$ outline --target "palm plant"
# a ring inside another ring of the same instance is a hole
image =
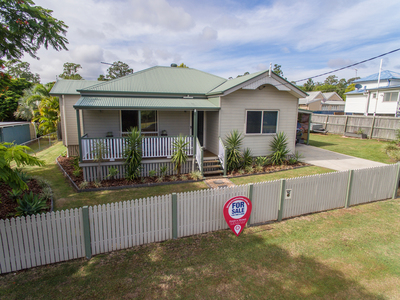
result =
[[[243,165],[246,169],[246,167],[251,167],[253,164],[253,160],[252,153],[250,148],[246,148],[244,152],[243,153]]]
[[[284,132],[280,132],[275,136],[273,140],[270,144],[270,148],[272,152],[271,157],[270,155],[270,160],[273,165],[281,165],[286,161],[287,155],[291,152],[288,148],[288,144],[286,135]]]
[[[189,144],[189,142],[186,142],[186,137],[185,137],[180,134],[178,138],[173,142],[173,154],[171,158],[171,159],[174,164],[174,168],[177,172],[179,176],[181,173],[181,166],[186,162],[188,157],[187,154],[187,147]]]
[[[142,157],[142,138],[141,134],[136,127],[135,128],[131,128],[126,139],[126,147],[124,152],[126,171],[126,178],[132,180],[140,176],[140,172]]]
[[[32,191],[28,194],[24,194],[22,198],[17,200],[18,205],[19,205],[15,210],[17,211],[16,216],[26,216],[39,213],[46,208],[47,210],[46,199],[42,198],[39,198],[38,195],[33,195]]]
[[[242,156],[242,155],[240,151],[243,139],[242,135],[237,131],[239,130],[234,130],[226,137],[225,141],[227,152],[227,170],[230,171],[237,169],[241,166]]]

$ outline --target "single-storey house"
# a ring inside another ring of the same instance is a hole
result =
[[[107,174],[107,168],[111,166],[120,169],[119,177],[124,175],[123,162],[124,136],[131,127],[138,127],[143,136],[142,157],[142,176],[146,176],[150,170],[158,170],[160,165],[168,165],[171,174],[173,170],[170,160],[173,151],[172,144],[175,138],[180,134],[184,135],[189,143],[188,153],[189,159],[183,170],[189,172],[195,168],[205,173],[206,160],[217,161],[223,169],[225,165],[225,137],[236,128],[244,136],[243,147],[251,149],[253,156],[264,156],[270,154],[269,145],[278,132],[286,132],[291,152],[295,151],[296,130],[298,107],[298,99],[308,95],[283,78],[268,70],[247,75],[230,80],[192,68],[178,68],[171,64],[171,67],[153,67],[114,80],[102,82],[66,80],[58,80],[50,93],[59,97],[60,101],[63,142],[68,150],[68,155],[79,155],[85,179],[89,181],[96,179],[96,170],[98,163],[94,162],[94,148],[97,143],[102,142],[108,150],[104,153],[102,162],[103,174]]]
[[[331,92],[323,93],[320,91],[314,91],[312,92],[308,92],[308,96],[304,98],[299,98],[299,108],[301,109],[310,110],[317,113],[343,113],[345,105],[345,101],[335,92]]]
[[[396,117],[400,116],[399,105],[400,79],[400,73],[385,70],[381,72],[380,81],[378,86],[378,82],[379,72],[371,75],[354,81],[356,85],[356,89],[350,92],[346,93],[346,98],[345,113],[355,115],[371,115]]]

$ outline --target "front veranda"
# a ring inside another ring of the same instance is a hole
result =
[[[118,169],[117,178],[123,178],[125,173],[124,162],[124,152],[127,145],[126,136],[130,128],[135,127],[139,129],[142,135],[142,160],[141,177],[149,176],[149,172],[153,170],[160,176],[160,167],[167,166],[168,170],[166,175],[176,174],[171,158],[174,152],[173,145],[180,135],[184,136],[187,145],[186,152],[189,160],[182,166],[181,173],[187,173],[198,170],[203,174],[203,162],[204,156],[215,157],[223,166],[225,148],[222,141],[218,142],[217,154],[203,149],[206,136],[203,111],[191,110],[172,111],[160,110],[85,110],[81,111],[77,110],[80,161],[80,165],[83,171],[85,181],[106,180],[110,167]],[[98,171],[99,166],[102,170]]]

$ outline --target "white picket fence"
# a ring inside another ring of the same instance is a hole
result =
[[[231,187],[227,188],[203,190],[121,202],[43,214],[0,221],[0,272],[5,273],[82,257],[128,248],[139,245],[219,230],[228,228],[223,216],[223,204],[232,197],[241,195],[250,197],[253,207],[249,224],[258,224],[326,210],[391,198],[397,189],[399,177],[399,165],[384,166],[347,172],[339,172]],[[285,198],[287,190],[291,190],[291,197]]]

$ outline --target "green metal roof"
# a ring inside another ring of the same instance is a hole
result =
[[[80,94],[77,90],[89,87],[95,85],[99,83],[99,81],[77,80],[58,80],[53,87],[50,92],[51,95],[68,94],[74,95],[78,95]]]
[[[207,93],[207,95],[209,95],[220,94],[234,87],[243,83],[260,75],[264,73],[268,72],[268,70],[263,70],[265,71],[260,71],[255,73],[238,77],[234,79],[228,80],[222,84]]]
[[[159,110],[164,109],[164,110],[177,109],[191,109],[214,110],[220,109],[220,107],[214,104],[207,99],[179,98],[145,98],[123,97],[106,97],[82,96],[74,106],[77,109],[155,109]]]
[[[113,80],[104,82],[100,84],[82,89],[82,93],[91,92],[136,93],[151,93],[174,94],[190,94],[188,95],[200,94],[204,95],[228,80],[205,72],[190,68],[164,67],[157,66],[144,70]]]

